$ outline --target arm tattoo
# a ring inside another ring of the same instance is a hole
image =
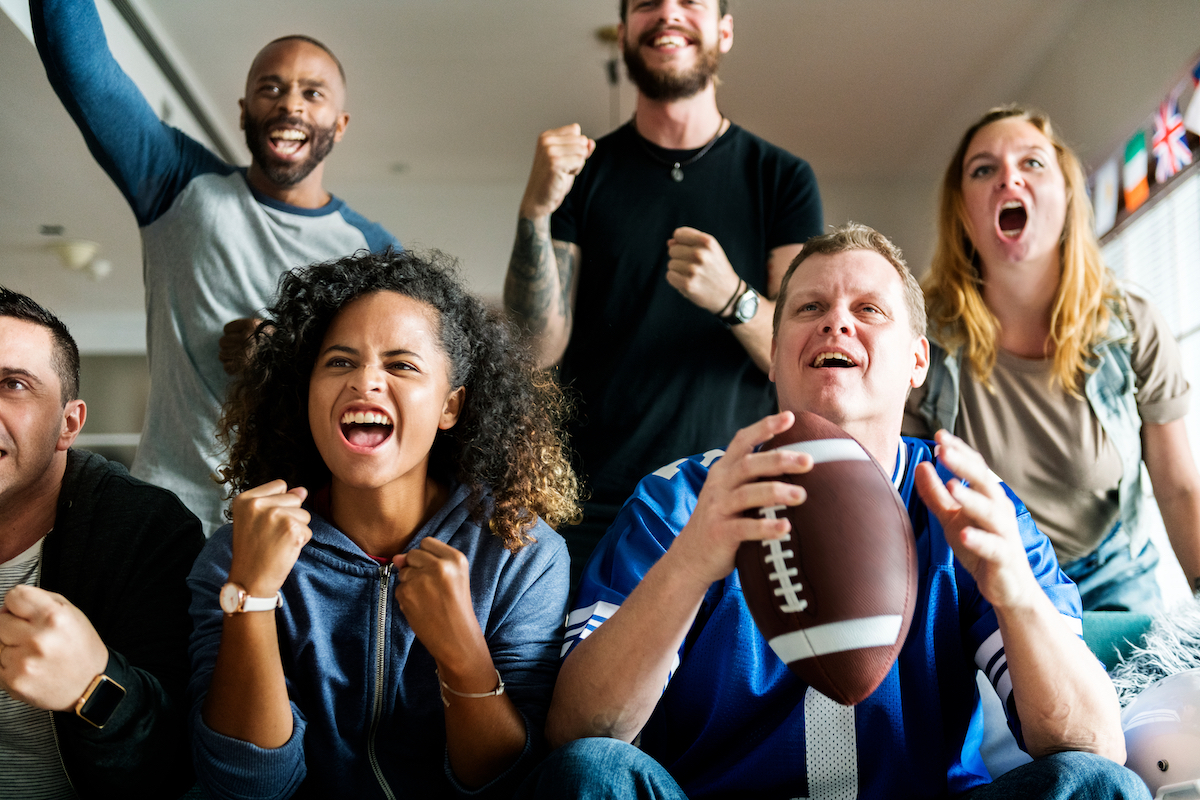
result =
[[[504,288],[505,306],[515,321],[529,334],[536,335],[545,331],[549,321],[556,316],[570,320],[573,288],[576,277],[574,254],[569,244],[551,241],[547,230],[539,231],[532,220],[520,219]]]

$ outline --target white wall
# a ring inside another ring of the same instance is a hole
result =
[[[911,178],[873,180],[862,178],[841,179],[834,177],[821,180],[820,184],[827,225],[836,225],[851,221],[869,225],[885,235],[902,250],[911,269],[920,277],[928,267],[936,237],[936,218],[935,209],[939,176],[931,175]]]
[[[1063,137],[1069,142],[1089,167],[1100,166],[1157,107],[1159,102],[1186,73],[1200,54],[1200,3],[1193,0],[1090,0],[1059,46],[1031,79],[1019,100],[1048,112]]]

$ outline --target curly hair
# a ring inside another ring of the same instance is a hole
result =
[[[923,283],[927,299],[928,313],[935,337],[948,350],[961,350],[975,378],[987,387],[997,357],[999,322],[983,301],[979,257],[967,231],[965,204],[962,191],[963,161],[972,140],[981,129],[994,122],[1012,117],[1025,120],[1039,130],[1053,145],[1065,183],[1067,208],[1060,244],[1061,279],[1051,311],[1050,339],[1055,348],[1053,376],[1068,393],[1078,396],[1082,377],[1093,369],[1094,348],[1107,333],[1111,314],[1126,315],[1125,303],[1111,271],[1104,265],[1094,230],[1091,205],[1086,194],[1086,180],[1078,157],[1055,133],[1047,115],[1015,105],[994,108],[967,129],[946,170],[941,188],[938,221],[938,240],[931,268]]]
[[[539,515],[552,527],[579,521],[578,482],[568,460],[561,424],[569,409],[556,383],[535,368],[531,355],[522,347],[506,319],[463,290],[454,259],[436,251],[423,254],[388,251],[374,255],[364,251],[340,260],[294,269],[281,278],[276,298],[256,332],[246,366],[231,386],[217,434],[230,455],[222,477],[234,493],[281,477],[291,486],[322,487],[332,477],[317,449],[308,422],[309,380],[324,336],[339,311],[356,298],[381,291],[392,291],[430,305],[438,314],[440,343],[448,361],[450,387],[466,387],[466,395],[456,426],[438,432],[430,453],[430,474],[441,480],[453,479],[472,488],[469,504],[477,522],[490,516],[490,529],[513,552],[532,540],[527,534]]]

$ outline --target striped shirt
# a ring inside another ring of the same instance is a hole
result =
[[[76,798],[60,757],[52,722],[52,712],[30,706],[13,698],[0,688],[0,798],[21,798],[25,800],[52,800]],[[11,588],[18,585],[37,586],[40,580],[43,537],[23,553],[0,565],[0,605]],[[0,649],[0,666],[7,661]]]

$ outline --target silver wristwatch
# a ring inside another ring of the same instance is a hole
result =
[[[720,318],[727,327],[732,327],[747,322],[756,315],[759,305],[759,296],[753,288],[748,287],[746,291],[734,300],[729,314]]]

